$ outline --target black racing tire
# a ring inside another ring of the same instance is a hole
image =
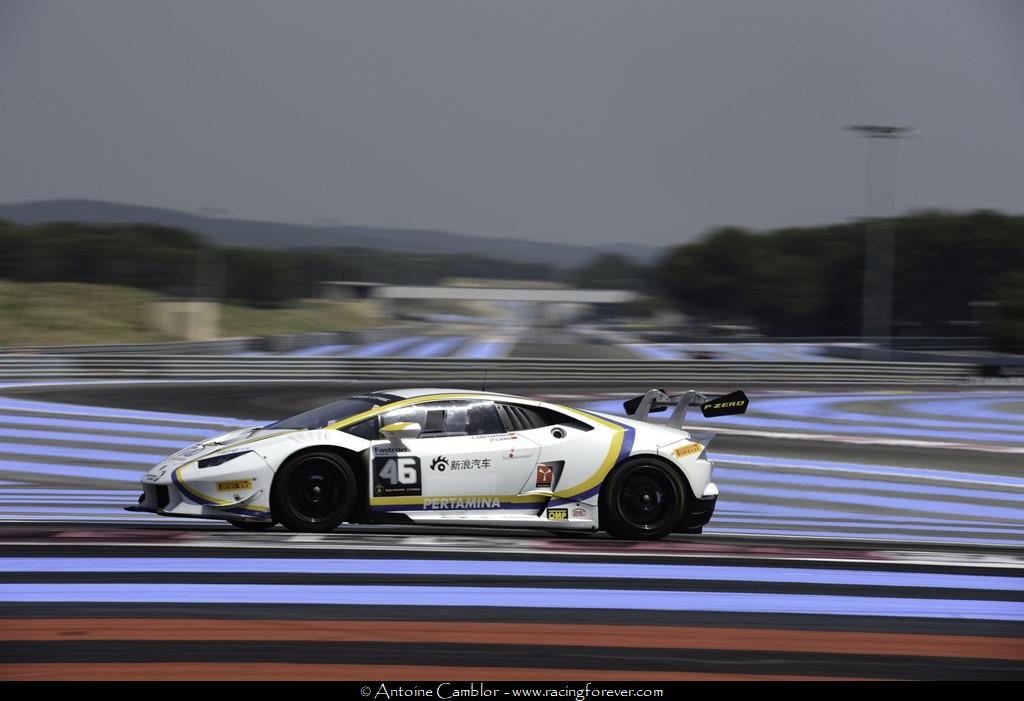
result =
[[[238,520],[229,520],[228,522],[232,525],[244,531],[251,532],[256,532],[268,530],[278,523],[275,521],[260,521]]]
[[[612,472],[602,487],[600,497],[600,526],[615,538],[637,540],[656,540],[661,539],[673,532],[681,521],[686,503],[686,491],[679,470],[653,458],[641,456],[624,461]]]
[[[274,517],[290,530],[304,532],[328,532],[350,519],[355,509],[358,487],[356,476],[350,465],[338,455],[328,452],[312,452],[299,455],[287,461],[276,474],[271,491],[271,509]]]

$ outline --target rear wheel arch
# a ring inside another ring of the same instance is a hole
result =
[[[661,456],[654,454],[640,454],[624,459],[613,468],[604,479],[599,494],[598,527],[616,537],[636,539],[660,539],[673,532],[681,521],[693,498],[693,491],[685,472],[677,465]],[[664,475],[664,486],[679,502],[667,511],[663,521],[650,531],[640,530],[630,524],[629,519],[623,517],[617,504],[613,504],[612,500],[622,486],[621,480],[630,478],[630,473],[645,466],[658,467]]]
[[[643,453],[632,455],[621,461],[613,468],[612,472],[627,461],[639,457],[659,463],[668,469],[674,470],[679,475],[685,489],[685,496],[687,500],[687,508],[691,500],[696,498],[694,490],[689,477],[685,470],[676,463],[664,456],[654,453]],[[610,471],[606,481],[612,475]]]
[[[668,469],[674,470],[683,480],[692,495],[692,489],[688,483],[689,481],[683,469],[669,459],[655,453],[640,453],[631,455],[619,461],[608,473],[605,477],[604,482],[606,483],[610,480],[614,473],[627,463],[637,458],[641,458],[647,461],[657,463]]]

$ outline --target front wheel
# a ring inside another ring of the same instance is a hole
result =
[[[355,508],[358,488],[355,475],[350,465],[338,455],[327,452],[314,452],[300,455],[290,460],[280,469],[275,477],[271,493],[271,506],[274,517],[290,530],[309,532],[328,532],[350,518]]]
[[[681,519],[685,505],[685,493],[681,476],[677,470],[650,458],[640,457],[626,461],[616,468],[601,489],[600,515],[602,528],[616,538],[639,540],[655,540],[663,538],[675,530]]]

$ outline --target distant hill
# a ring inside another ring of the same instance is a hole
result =
[[[331,247],[355,246],[417,254],[472,254],[509,261],[546,263],[564,267],[575,267],[602,253],[618,253],[642,262],[651,262],[661,249],[630,244],[618,244],[594,247],[506,238],[488,238],[427,229],[393,229],[364,226],[318,226],[214,217],[168,209],[89,200],[63,199],[27,202],[0,206],[0,219],[25,224],[66,221],[115,224],[148,223],[178,228],[200,234],[216,245],[268,248]]]

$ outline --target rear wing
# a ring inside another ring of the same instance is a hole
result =
[[[670,395],[659,389],[651,389],[643,395],[634,397],[624,402],[623,406],[627,414],[638,420],[647,420],[648,414],[661,412],[674,407],[673,412],[665,424],[672,428],[681,428],[689,406],[700,406],[703,415],[707,418],[745,413],[749,401],[744,393],[738,390],[729,394],[709,399],[707,396],[693,389],[679,395]]]

